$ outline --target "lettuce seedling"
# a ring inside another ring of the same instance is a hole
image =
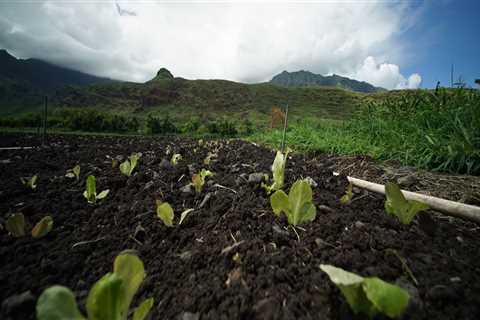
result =
[[[397,286],[388,283],[376,277],[369,277],[365,278],[336,267],[322,264],[319,268],[326,273],[330,279],[340,290],[345,297],[352,310],[355,314],[361,313],[366,315],[372,319],[379,313],[384,314],[391,318],[397,318],[401,316],[408,305],[410,296],[407,291]]]
[[[392,182],[388,182],[385,186],[386,199],[385,204],[385,208],[386,212],[393,215],[397,217],[400,222],[404,224],[409,224],[413,219],[416,214],[420,212],[429,208],[427,204],[414,200],[407,200],[404,196],[399,187],[399,186]]]
[[[145,277],[144,264],[137,255],[129,251],[125,251],[117,256],[114,262],[113,272],[105,275],[93,285],[87,297],[86,304],[87,317],[83,316],[79,309],[72,291],[64,286],[55,285],[43,291],[37,302],[36,309],[37,320],[126,320],[129,313],[130,305],[134,296]],[[154,302],[153,297],[143,301],[133,312],[132,320],[143,320],[148,314]]]
[[[214,153],[208,152],[207,156],[204,160],[203,163],[208,166],[213,158],[218,156],[216,155],[218,154]]]
[[[173,227],[173,224],[174,212],[172,208],[169,203],[165,202],[163,202],[160,200],[156,200],[157,209],[156,210],[158,218],[160,218],[165,225],[169,227]]]
[[[86,189],[83,194],[89,203],[96,203],[97,200],[100,200],[104,198],[108,195],[109,191],[108,189],[101,192],[97,195],[96,190],[96,181],[95,176],[91,175],[89,175],[86,180]]]
[[[141,154],[139,153],[133,153],[129,158],[122,163],[120,165],[120,169],[121,173],[129,177],[131,176],[134,170],[137,165],[138,159],[140,158]]]
[[[283,190],[277,190],[270,198],[271,205],[274,212],[278,217],[283,211],[287,218],[289,224],[296,225],[314,220],[316,213],[316,209],[312,201],[312,190],[309,183],[304,180],[298,180],[292,185],[288,197]]]
[[[25,219],[23,214],[21,213],[15,213],[11,215],[10,215],[6,223],[6,229],[9,233],[15,237],[21,237],[25,236]]]
[[[262,183],[262,187],[266,190],[267,194],[269,194],[274,191],[282,189],[284,184],[284,175],[288,154],[288,150],[284,155],[281,151],[277,151],[277,153],[271,168],[273,177],[273,184],[269,185]]]
[[[175,166],[176,164],[177,166],[178,162],[182,160],[182,158],[181,154],[173,154],[172,158],[171,159],[171,164]]]
[[[192,176],[192,181],[191,185],[193,185],[197,193],[201,193],[203,186],[205,183],[205,178],[211,176],[213,176],[213,173],[211,171],[204,169],[202,169],[201,172]]]
[[[340,201],[342,204],[346,204],[350,202],[353,197],[353,186],[351,182],[350,182],[347,187],[345,195],[342,196],[340,200]]]
[[[79,179],[79,177],[81,169],[79,165],[77,165],[71,169],[68,170],[65,176],[69,178],[76,178],[77,182]]]
[[[50,232],[53,226],[53,220],[51,216],[46,216],[40,220],[34,227],[31,232],[32,237],[37,238],[39,238],[44,236]]]
[[[21,177],[20,179],[22,183],[24,186],[33,190],[35,190],[37,186],[37,184],[38,176],[36,175],[33,176],[29,178],[27,177]]]

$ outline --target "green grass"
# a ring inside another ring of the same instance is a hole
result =
[[[295,122],[290,125],[286,138],[287,144],[297,149],[348,155],[367,155],[380,160],[396,160],[405,165],[411,165],[421,168],[458,173],[480,174],[480,91],[467,89],[449,90],[442,89],[437,92],[427,91],[406,92],[392,99],[371,101],[360,108],[353,118],[344,122],[325,121],[315,122],[309,121]],[[281,130],[254,133],[249,139],[275,146],[280,144],[282,135]]]

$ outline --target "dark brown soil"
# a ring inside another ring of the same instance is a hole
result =
[[[345,176],[334,177],[331,173],[333,159],[321,155],[314,158],[295,154],[288,160],[286,173],[287,189],[296,179],[310,177],[318,184],[314,189],[314,202],[318,207],[315,221],[294,229],[272,213],[268,198],[258,184],[247,182],[249,173],[268,172],[275,155],[273,151],[242,141],[211,141],[201,146],[194,140],[170,138],[54,136],[50,139],[50,147],[32,150],[0,151],[0,208],[2,224],[11,212],[23,212],[30,227],[48,213],[54,217],[54,228],[46,237],[39,239],[28,237],[15,239],[0,229],[0,283],[1,319],[34,319],[35,300],[44,289],[55,284],[68,285],[75,293],[79,304],[83,306],[90,286],[105,273],[111,270],[114,257],[124,249],[136,249],[145,265],[147,276],[133,304],[149,296],[156,298],[150,319],[362,319],[351,314],[342,295],[319,268],[321,263],[330,264],[367,276],[376,276],[408,288],[414,298],[404,319],[480,319],[480,229],[477,225],[436,215],[417,217],[411,225],[405,227],[383,211],[383,197],[358,190],[350,204],[342,206],[339,202],[347,184]],[[174,207],[176,224],[185,209],[194,208],[183,224],[168,228],[155,216],[155,198],[167,201]],[[128,156],[133,152],[143,152],[137,173],[128,179],[112,168],[109,157]],[[181,191],[194,173],[203,167],[207,167],[215,173],[199,196]],[[85,177],[90,174],[97,176],[97,190],[111,189],[108,197],[96,205],[88,205],[83,195]],[[32,137],[24,135],[5,134],[0,136],[0,146],[30,145]],[[33,192],[26,190],[18,177],[39,174],[38,188]],[[80,183],[64,177],[66,170],[78,164],[82,167]],[[405,259],[419,285],[407,275],[399,259],[387,250],[394,249]],[[167,149],[184,157],[177,166],[169,168],[162,159],[170,159]],[[217,151],[218,156],[208,167],[202,163],[209,151]],[[32,294],[21,299],[17,296],[28,291]],[[226,254],[221,251],[235,244]],[[210,198],[200,207],[208,193]],[[240,259],[232,259],[238,253]]]

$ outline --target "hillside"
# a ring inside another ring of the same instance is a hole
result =
[[[336,88],[316,88],[312,87],[296,88],[283,88],[269,83],[253,84],[246,84],[223,80],[188,80],[181,78],[157,77],[143,84],[135,83],[117,83],[96,85],[85,87],[69,87],[57,92],[52,98],[52,102],[57,106],[82,108],[83,107],[94,107],[100,110],[112,111],[124,113],[134,113],[141,116],[151,113],[162,115],[167,113],[175,118],[187,119],[193,116],[198,116],[205,119],[210,119],[227,115],[235,117],[266,118],[274,106],[284,107],[288,102],[292,116],[313,117],[322,117],[338,119],[348,116],[359,104],[364,95]]]
[[[31,86],[30,91],[41,90],[51,92],[58,88],[70,85],[81,86],[103,83],[109,83],[114,80],[98,77],[58,66],[36,59],[18,59],[11,55],[5,50],[0,50],[0,83],[4,86],[5,82],[16,83],[26,86]]]
[[[366,82],[359,81],[333,74],[330,76],[324,76],[307,71],[300,70],[302,71],[290,72],[285,71],[273,77],[270,83],[287,87],[310,87],[315,86],[336,87],[357,92],[368,93],[383,91],[385,91],[385,89],[374,86]]]

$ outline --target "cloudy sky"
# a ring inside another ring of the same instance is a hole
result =
[[[0,1],[0,47],[21,58],[37,58],[74,69],[101,76],[130,81],[145,81],[153,77],[159,67],[167,67],[174,75],[192,79],[204,79],[219,78],[245,82],[267,81],[274,75],[282,71],[308,70],[316,73],[327,74],[334,73],[369,82],[389,89],[434,86],[437,80],[448,78],[452,59],[446,58],[438,68],[430,68],[434,61],[428,51],[443,43],[435,31],[442,30],[442,21],[430,24],[425,22],[452,6],[452,1],[445,0],[427,1],[271,1],[267,0],[249,1],[198,1],[82,0],[22,0],[10,1]],[[439,76],[432,76],[433,71],[438,71]]]

